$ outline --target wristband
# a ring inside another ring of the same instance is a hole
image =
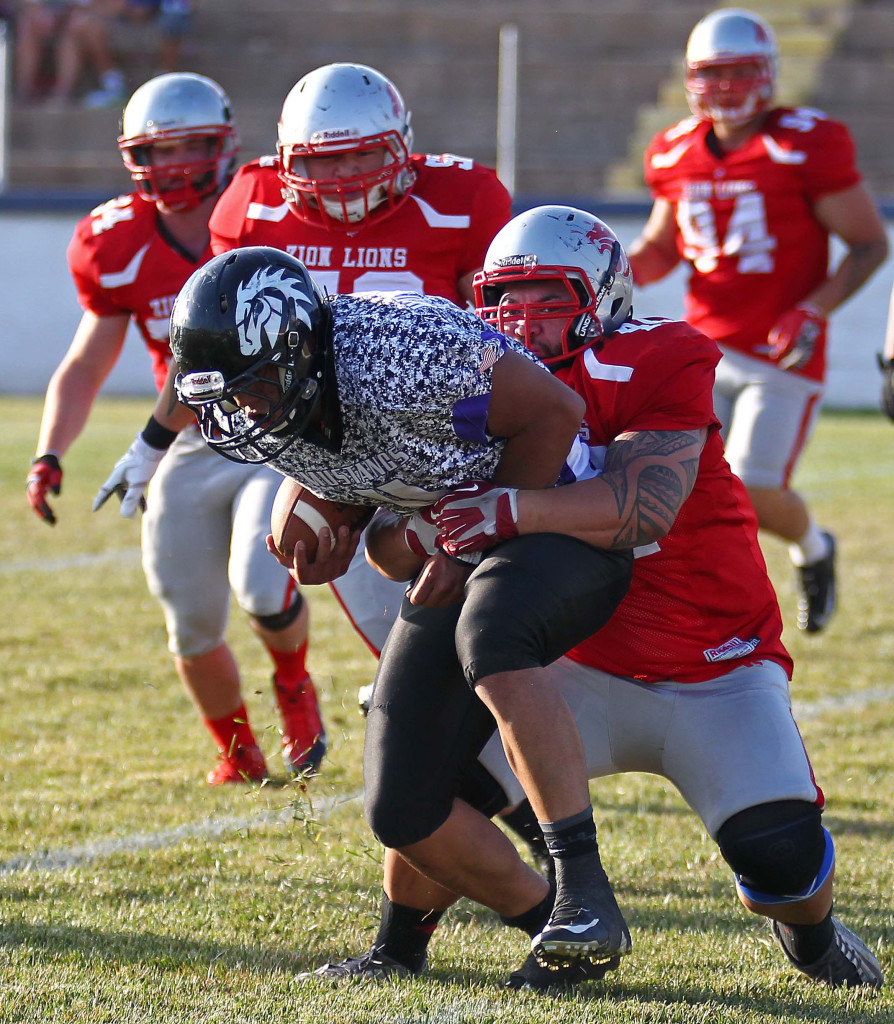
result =
[[[141,435],[144,442],[151,447],[161,451],[166,451],[171,445],[178,435],[179,431],[173,431],[164,427],[156,420],[154,416],[150,416],[149,420],[143,429]]]
[[[45,463],[55,470],[60,470],[61,468],[59,458],[57,453],[49,451],[39,456],[37,456],[31,459],[31,465],[33,466],[38,463]]]

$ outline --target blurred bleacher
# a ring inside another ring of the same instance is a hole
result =
[[[246,159],[274,150],[276,121],[285,93],[305,71],[335,60],[371,63],[394,80],[412,110],[417,151],[453,151],[493,165],[496,157],[498,31],[505,22],[519,26],[520,53],[516,197],[645,200],[639,166],[642,150],[652,132],[686,113],[681,70],[685,41],[696,20],[718,5],[682,0],[329,0],[326,5],[302,0],[202,0],[184,66],[217,79],[231,95]],[[766,15],[779,32],[782,49],[780,96],[783,101],[814,105],[847,122],[855,134],[864,174],[879,196],[894,200],[894,161],[889,154],[894,93],[894,0],[752,0],[747,6]],[[101,197],[129,187],[114,144],[120,110],[13,109],[9,118],[8,201],[17,194],[70,194]],[[143,47],[130,40],[121,55],[132,89],[154,73],[151,39]]]

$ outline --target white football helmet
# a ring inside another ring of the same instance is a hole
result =
[[[198,74],[180,72],[160,75],[146,82],[135,91],[123,111],[118,147],[141,197],[168,211],[193,209],[205,198],[220,193],[232,177],[239,148],[228,96],[216,82]],[[208,155],[179,163],[153,166],[152,149],[156,143],[173,143],[204,139]]]
[[[405,199],[416,177],[409,160],[413,141],[409,112],[393,82],[377,71],[359,63],[335,63],[316,69],[299,80],[286,97],[278,126],[279,174],[284,186],[283,195],[294,214],[303,220],[346,229],[360,221],[389,214]],[[330,157],[367,151],[384,146],[384,162],[381,168],[349,178],[312,178],[304,163],[306,157]]]
[[[775,90],[778,54],[778,46],[773,30],[763,18],[749,11],[738,9],[716,10],[698,22],[689,37],[686,53],[686,91],[690,108],[697,117],[726,124],[733,127],[745,124],[770,105]]]
[[[562,352],[542,360],[549,365],[563,362],[616,331],[632,314],[633,278],[628,258],[615,233],[602,221],[590,213],[567,206],[540,206],[512,218],[497,234],[486,252],[483,269],[475,276],[473,283],[477,314],[502,331],[505,323],[523,320],[527,328],[532,321],[566,317],[562,336]],[[568,293],[568,303],[501,304],[501,296],[509,283],[539,280],[562,281]]]

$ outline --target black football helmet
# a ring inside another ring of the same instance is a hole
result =
[[[170,343],[179,371],[174,384],[179,401],[195,411],[203,437],[213,449],[235,462],[262,463],[272,460],[297,438],[336,450],[340,446],[341,425],[331,340],[331,310],[302,262],[276,248],[256,246],[233,250],[215,257],[191,275],[176,298],[170,320]],[[265,410],[262,418],[245,413],[237,397]]]

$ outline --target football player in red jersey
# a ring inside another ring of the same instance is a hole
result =
[[[313,70],[298,81],[285,98],[278,126],[277,155],[261,157],[240,169],[211,216],[211,249],[217,254],[240,246],[263,245],[280,248],[301,260],[324,292],[406,291],[444,297],[463,307],[473,301],[472,280],[495,233],[510,218],[510,196],[492,170],[462,156],[414,154],[411,115],[395,85],[377,70],[356,63],[334,63]],[[368,647],[379,654],[405,590],[370,570],[360,550],[348,573],[332,584],[333,591]]]
[[[78,224],[67,252],[84,313],[71,347],[49,383],[37,450],[27,482],[28,499],[37,515],[52,526],[56,519],[47,497],[61,492],[61,460],[83,429],[97,394],[120,354],[129,322],[134,320],[151,355],[157,387],[163,386],[170,357],[168,322],[174,298],[190,274],[210,257],[208,218],[233,173],[239,147],[228,98],[216,82],[192,73],[172,73],[149,80],[135,92],[124,109],[119,147],[136,189],[99,206]],[[267,765],[251,729],[242,697],[238,668],[224,637],[231,587],[275,665],[274,685],[284,724],[282,753],[290,773],[317,770],[326,745],[314,688],[306,670],[307,610],[287,574],[267,555],[265,544],[271,505],[280,477],[268,468],[235,466],[208,450],[194,426],[183,430],[157,474],[143,520],[143,564],[150,590],[162,603],[175,667],[219,748],[219,760],[206,781],[213,785],[266,778]],[[142,492],[176,434],[162,418],[150,420],[100,494],[96,507],[115,491],[122,497],[121,514],[132,517],[141,503]]]
[[[629,251],[636,281],[640,286],[663,277],[683,259],[690,265],[685,319],[718,342],[723,354],[715,383],[715,410],[723,425],[727,457],[734,472],[745,482],[762,528],[787,541],[799,584],[798,627],[811,633],[824,629],[835,607],[835,539],[819,527],[789,482],[818,413],[826,369],[826,316],[854,294],[884,260],[888,249],[883,221],[856,168],[853,142],[845,126],[815,110],[772,107],[778,49],[771,27],[749,11],[730,9],[711,13],[693,28],[686,51],[686,89],[693,117],[657,134],[645,153],[645,177],[655,199],[646,227]],[[829,236],[843,241],[847,253],[833,270],[829,269]]]
[[[632,317],[632,287],[620,244],[611,230],[591,214],[566,207],[541,207],[514,218],[494,239],[476,282],[479,314],[505,333],[523,341],[587,402],[582,431],[599,476],[566,486],[535,491],[471,484],[438,501],[423,517],[446,553],[464,556],[522,535],[561,532],[605,549],[635,549],[631,588],[603,628],[552,666],[550,674],[578,721],[591,778],[632,770],[660,774],[671,780],[701,819],[733,871],[740,900],[748,909],[766,918],[790,963],[815,981],[834,986],[881,985],[882,972],[871,950],[832,914],[834,846],[820,819],[824,801],[791,713],[788,684],[793,664],[781,641],[782,621],[757,540],[757,521],[743,486],[726,465],[710,388],[719,353],[716,344],[686,323]],[[530,933],[534,951],[508,985],[545,989],[600,978],[620,961],[616,955],[591,964],[577,923],[557,921],[548,884],[522,864],[513,847],[481,816],[465,808],[462,839],[443,828],[423,842],[386,856],[382,922],[371,951],[307,975],[331,979],[417,973],[425,968],[427,943],[442,911],[462,893],[497,910],[506,922]],[[396,576],[419,571],[400,532],[426,529],[417,516],[402,521],[382,514],[369,550]],[[445,708],[434,698],[430,720],[415,719],[416,736],[389,735],[396,751],[379,751],[384,764],[393,756],[414,776],[434,771],[417,739],[444,728]],[[521,792],[495,735],[480,758],[500,787],[498,797],[511,802]],[[583,832],[563,851],[550,829],[546,838],[557,859],[558,879],[584,851]],[[403,786],[392,777],[386,792],[375,777],[369,781],[399,816]],[[606,879],[602,916],[626,931]],[[375,699],[394,716],[408,696],[393,688]],[[450,632],[429,657],[449,659]],[[566,965],[543,967],[538,959],[557,955]],[[458,687],[451,706],[473,698]]]

